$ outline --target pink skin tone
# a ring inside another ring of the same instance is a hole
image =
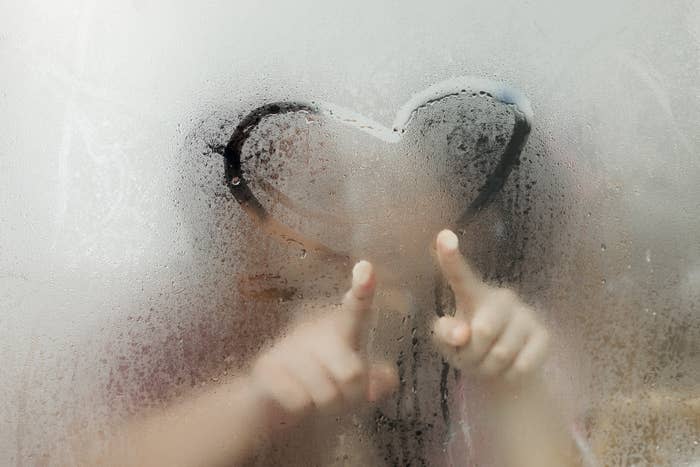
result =
[[[397,369],[388,363],[369,363],[366,354],[366,333],[376,286],[376,278],[372,264],[361,260],[353,268],[351,289],[345,294],[341,306],[318,318],[299,325],[255,360],[250,372],[127,425],[106,450],[86,461],[86,465],[132,465],[205,466],[238,465],[256,453],[266,439],[272,439],[312,417],[349,413],[392,394],[398,386]],[[493,287],[481,281],[459,252],[457,235],[444,229],[437,237],[436,248],[438,262],[454,293],[456,305],[455,316],[438,318],[434,324],[435,344],[448,363],[489,384],[496,381],[515,383],[524,381],[539,368],[546,354],[548,334],[535,318],[533,311],[510,290]],[[493,434],[499,444],[513,444],[516,461],[512,465],[522,466],[523,455],[540,463],[535,465],[564,465],[553,456],[544,459],[531,456],[531,446],[516,447],[524,415],[529,430],[543,412],[543,404],[534,404],[531,415],[527,405],[509,406],[510,397],[494,396],[494,412],[506,415],[497,416],[499,429]],[[520,395],[535,394],[534,401],[543,393],[536,385],[519,385]],[[543,444],[551,444],[552,437],[543,429]]]
[[[367,362],[364,337],[376,286],[376,278],[371,264],[361,260],[353,268],[351,289],[345,294],[341,308],[321,318],[299,326],[258,359],[253,368],[251,379],[254,386],[268,403],[277,408],[275,424],[291,426],[303,418],[316,412],[322,414],[337,414],[346,412],[363,401],[376,401],[392,393],[398,385],[397,371],[392,365],[380,363],[371,365]]]
[[[353,269],[352,287],[345,295],[341,309],[319,320],[300,326],[257,360],[252,373],[254,383],[265,397],[280,408],[279,415],[284,425],[289,425],[315,411],[323,413],[343,413],[363,400],[375,401],[391,394],[398,384],[396,369],[387,364],[368,365],[363,352],[363,336],[376,286],[374,271],[370,263],[360,260]],[[497,378],[513,383],[537,369],[546,356],[548,337],[546,330],[536,319],[533,311],[510,290],[492,287],[481,281],[459,252],[457,235],[444,229],[437,237],[436,245],[439,264],[455,295],[456,311],[454,317],[443,317],[435,321],[434,331],[436,346],[452,366],[489,380]]]
[[[509,383],[513,383],[530,374],[541,365],[547,353],[549,337],[544,327],[538,322],[532,309],[521,301],[517,295],[507,289],[493,287],[483,282],[459,252],[457,235],[448,230],[439,232],[436,243],[437,257],[442,270],[454,293],[456,305],[455,315],[441,318],[435,321],[434,332],[436,345],[446,360],[454,367],[465,371],[472,375],[489,379],[500,378]]]

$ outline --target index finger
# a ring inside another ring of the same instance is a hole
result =
[[[445,229],[438,234],[436,241],[437,257],[442,271],[454,292],[457,310],[465,310],[465,307],[472,308],[478,303],[488,290],[488,285],[483,282],[479,276],[471,267],[461,254],[459,250],[458,238],[452,231]]]
[[[352,285],[350,290],[345,294],[342,306],[340,323],[339,324],[341,333],[350,340],[354,347],[358,346],[365,322],[370,311],[374,295],[376,282],[373,268],[370,262],[362,260],[355,264],[352,273]]]

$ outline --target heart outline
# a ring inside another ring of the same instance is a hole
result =
[[[457,230],[463,230],[479,211],[489,205],[502,188],[524,148],[530,133],[534,116],[529,100],[519,92],[503,83],[480,78],[466,77],[457,77],[440,82],[415,95],[400,108],[391,129],[352,111],[333,104],[321,102],[277,102],[265,104],[254,109],[245,116],[236,127],[224,150],[225,182],[237,202],[253,221],[265,232],[286,242],[294,242],[301,245],[306,251],[314,252],[330,259],[349,260],[349,255],[338,252],[317,240],[306,238],[300,233],[273,218],[250,189],[244,175],[241,162],[242,149],[249,136],[265,117],[289,113],[302,112],[326,116],[370,134],[389,143],[397,143],[414,116],[420,109],[448,97],[468,94],[484,96],[512,107],[515,119],[511,136],[494,170],[486,177],[486,181],[478,190],[478,195],[461,214],[451,227]]]

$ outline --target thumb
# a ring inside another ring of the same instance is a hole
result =
[[[470,338],[471,330],[470,326],[462,319],[450,316],[444,316],[439,318],[435,321],[433,330],[435,339],[441,344],[454,347],[463,346],[467,344]]]
[[[367,399],[370,402],[376,402],[389,396],[398,388],[399,383],[398,371],[395,365],[387,363],[373,364],[369,369],[368,376]]]
[[[434,322],[433,330],[434,342],[439,352],[445,360],[449,362],[452,366],[459,367],[461,365],[456,358],[460,347],[467,345],[471,336],[471,329],[469,325],[461,319],[449,316],[443,316]]]

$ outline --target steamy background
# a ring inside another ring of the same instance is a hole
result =
[[[540,308],[556,339],[547,371],[555,394],[603,465],[689,465],[700,460],[700,256],[698,190],[700,134],[700,9],[694,1],[650,2],[441,2],[427,6],[420,2],[185,2],[134,1],[117,3],[78,1],[1,3],[0,15],[0,325],[0,465],[57,465],[74,455],[68,437],[76,430],[107,431],[116,421],[237,371],[293,318],[298,303],[313,296],[315,306],[334,301],[345,286],[345,275],[299,247],[264,237],[238,208],[223,182],[221,148],[243,115],[267,101],[318,100],[342,105],[389,128],[399,108],[417,92],[452,76],[476,76],[511,83],[528,96],[536,113],[531,138],[498,206],[483,216],[481,230],[495,240],[470,254],[486,275],[515,288]],[[403,232],[416,243],[393,266],[396,289],[419,286],[430,270],[414,253],[419,250],[417,236],[442,223],[441,184],[415,170],[427,140],[449,146],[447,135],[426,123],[427,112],[401,144],[392,147],[347,127],[297,116],[266,123],[251,143],[293,161],[306,154],[318,188],[288,183],[285,191],[305,208],[334,213],[351,225],[362,199],[362,184],[373,190],[376,212],[392,211],[375,230],[314,219],[298,226],[316,238],[344,242],[356,254],[381,254],[382,232]],[[499,250],[498,231],[517,247],[499,266],[488,252]],[[291,178],[311,175],[290,162],[281,167]],[[395,201],[406,198],[422,209],[409,209]],[[428,299],[415,292],[413,309]]]

